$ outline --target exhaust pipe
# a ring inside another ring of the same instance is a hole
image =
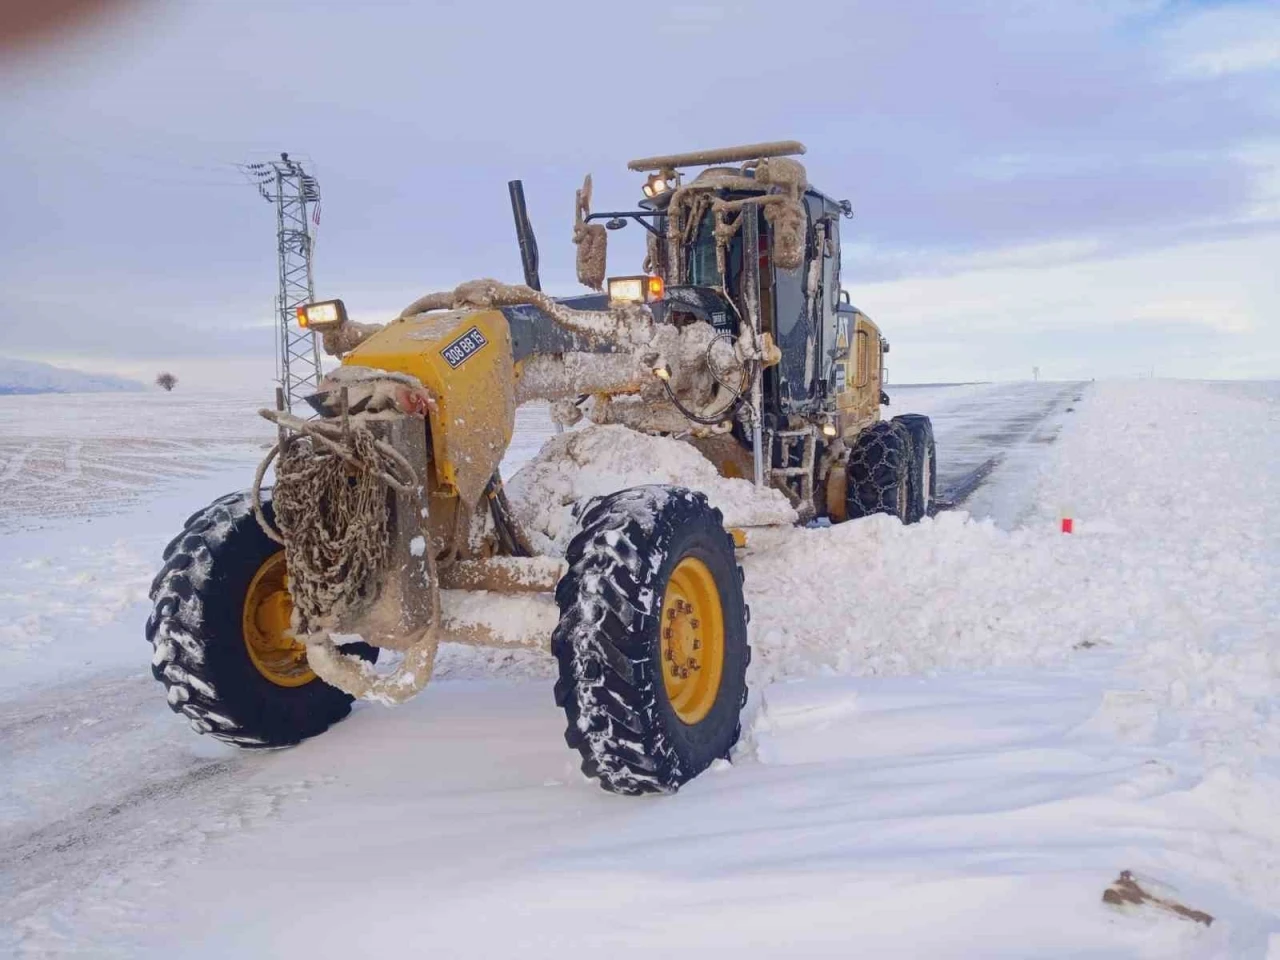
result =
[[[539,260],[537,244],[527,211],[522,181],[514,180],[508,182],[517,237],[519,244],[525,284],[535,290],[541,291],[539,271]]]

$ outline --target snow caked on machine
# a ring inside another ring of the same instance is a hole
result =
[[[852,209],[809,186],[796,141],[641,159],[628,166],[647,177],[637,209],[593,214],[589,176],[575,198],[578,279],[595,294],[555,299],[540,292],[536,250],[518,182],[511,185],[526,283],[479,280],[419,298],[388,324],[353,323],[339,299],[300,307],[299,318],[341,362],[310,399],[314,417],[264,409],[279,435],[249,492],[225,496],[193,515],[165,551],[147,627],[155,676],[166,686],[169,704],[199,731],[248,748],[290,745],[320,733],[347,714],[353,697],[398,703],[425,688],[440,642],[548,647],[559,667],[553,696],[567,717],[566,741],[582,755],[582,770],[610,791],[627,794],[672,792],[734,747],[747,694],[748,611],[737,555],[752,531],[730,528],[701,492],[676,486],[638,486],[580,502],[564,555],[535,555],[498,474],[520,404],[543,400],[564,427],[584,420],[682,440],[696,447],[721,475],[785,493],[799,522],[841,521],[884,512],[913,523],[931,509],[935,461],[931,425],[921,416],[881,420],[883,339],[878,328],[850,303],[840,284],[840,225]],[[606,278],[607,231],[630,224],[646,231],[647,255],[639,275]],[[510,615],[484,615],[513,603]]]

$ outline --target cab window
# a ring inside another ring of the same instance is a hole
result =
[[[837,319],[840,299],[840,281],[839,277],[840,259],[839,227],[837,219],[831,218],[825,221],[827,237],[823,254],[821,322],[821,341],[819,346],[820,366],[820,375],[823,380],[830,381],[841,350],[838,346]]]

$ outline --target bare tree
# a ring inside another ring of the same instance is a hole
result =
[[[172,374],[168,372],[162,372],[155,378],[155,384],[163,389],[167,392],[171,391],[178,384],[178,379]]]

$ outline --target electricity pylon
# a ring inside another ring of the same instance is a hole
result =
[[[296,320],[296,307],[314,300],[312,261],[314,242],[313,223],[318,223],[320,194],[317,180],[305,171],[302,164],[282,152],[278,161],[244,164],[241,168],[256,186],[261,196],[276,207],[277,217],[279,292],[277,297],[278,351],[277,374],[287,409],[292,410],[295,401],[301,401],[314,390],[322,375],[319,346],[314,333],[300,327]],[[309,216],[309,205],[314,206],[314,214]]]

